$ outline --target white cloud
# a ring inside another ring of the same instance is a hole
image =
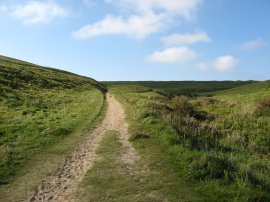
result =
[[[199,42],[210,42],[210,39],[207,34],[208,33],[202,32],[194,34],[174,34],[167,36],[161,38],[162,41],[167,45],[188,45],[193,44]]]
[[[88,25],[82,28],[78,31],[73,33],[73,36],[78,39],[85,39],[101,35],[116,34],[123,34],[140,39],[145,37],[152,33],[160,31],[164,26],[160,21],[162,17],[163,16],[159,16],[149,14],[149,15],[145,16],[141,16],[135,15],[130,17],[126,20],[125,21],[122,17],[110,16],[105,17],[103,20],[93,23],[95,24]]]
[[[110,3],[119,7],[123,9],[124,10],[129,10],[134,11],[140,13],[159,13],[157,12],[166,13],[172,15],[180,15],[186,18],[191,18],[197,7],[202,1],[203,0],[149,0],[106,0],[106,2]]]
[[[222,72],[226,72],[231,71],[235,69],[237,64],[237,59],[234,57],[230,55],[227,55],[219,57],[218,58],[211,62],[203,62],[196,65],[197,68],[203,71],[209,70],[213,69]]]
[[[246,42],[241,45],[240,46],[240,47],[242,50],[251,51],[261,47],[267,44],[266,43],[266,42],[261,39],[255,39],[257,40],[249,41]]]
[[[197,57],[198,53],[192,50],[187,47],[175,47],[171,48],[168,48],[162,51],[158,51],[147,57],[148,61],[152,62],[169,63],[183,63],[191,60]]]
[[[6,11],[7,11],[7,7],[3,5],[0,5],[0,14]]]
[[[233,70],[236,66],[237,62],[236,58],[234,58],[234,57],[230,55],[225,55],[227,56],[223,56],[216,59],[213,63],[213,67],[219,71],[229,71]]]
[[[202,0],[148,0],[144,1],[140,0],[103,0],[106,2],[115,6],[121,10],[118,11],[123,12],[131,14],[127,17],[117,16],[108,15],[101,20],[85,26],[79,30],[73,33],[73,36],[78,39],[85,39],[90,38],[101,35],[118,34],[123,34],[132,37],[140,39],[146,37],[151,34],[162,31],[165,28],[169,26],[176,18],[179,20],[183,18],[188,19],[192,18],[193,14],[198,6]]]
[[[17,18],[21,20],[26,24],[37,24],[48,23],[52,21],[53,19],[58,17],[62,18],[67,16],[68,15],[68,11],[64,8],[58,4],[52,1],[43,2],[37,1],[32,1],[24,5],[21,5],[17,6],[13,13],[13,15]]]

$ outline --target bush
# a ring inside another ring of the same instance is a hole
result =
[[[222,134],[218,129],[214,128],[203,122],[201,122],[196,119],[192,117],[177,117],[179,118],[174,118],[171,123],[173,127],[177,132],[179,136],[183,141],[184,142],[188,143],[189,148],[191,149],[202,150],[209,150],[216,147],[219,147],[219,143],[220,139],[222,136]]]
[[[199,180],[220,179],[224,179],[230,181],[231,181],[235,178],[236,172],[236,167],[233,162],[232,162],[226,157],[222,155],[212,154],[205,154],[201,159],[193,161],[190,166],[189,175],[189,176],[195,180]]]
[[[173,98],[171,102],[173,110],[175,110],[173,111],[179,115],[182,115],[187,116],[191,115],[193,111],[194,111],[192,106],[191,105],[188,101],[188,98],[185,96],[177,96]]]

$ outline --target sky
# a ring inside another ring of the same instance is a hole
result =
[[[0,0],[0,54],[41,65],[65,70],[93,78],[100,81],[169,80],[268,80],[270,76],[270,0],[118,0]]]

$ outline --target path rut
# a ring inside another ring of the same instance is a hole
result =
[[[138,154],[134,148],[129,141],[128,126],[127,122],[125,120],[124,111],[122,106],[115,98],[112,94],[109,93],[105,96],[108,103],[108,107],[106,115],[102,123],[90,134],[86,138],[76,149],[65,161],[61,163],[54,175],[47,178],[39,185],[36,191],[31,198],[26,201],[74,201],[71,197],[71,195],[76,189],[79,184],[83,179],[87,171],[92,167],[94,163],[97,159],[96,151],[99,144],[106,131],[111,130],[115,130],[119,132],[119,140],[123,145],[125,149],[125,154],[124,152],[121,158],[125,164],[131,165],[135,162],[140,158]]]

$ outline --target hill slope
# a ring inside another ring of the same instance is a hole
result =
[[[90,127],[92,123],[101,112],[104,102],[104,93],[106,89],[96,81],[92,79],[67,72],[50,68],[43,67],[26,62],[2,56],[0,56],[0,185],[9,183],[24,171],[21,171],[30,164],[40,154],[50,148],[66,139],[72,138],[75,133],[79,133]],[[63,154],[68,151],[62,151]],[[46,156],[50,159],[50,155]]]
[[[269,97],[270,87],[270,80],[266,81],[263,81],[249,84],[230,89],[225,90],[206,93],[206,95],[211,96],[220,100],[231,102],[238,102],[238,103],[246,106],[246,108],[253,109],[259,104],[259,102],[266,97]]]
[[[0,87],[3,93],[9,92],[14,90],[29,89],[50,89],[54,88],[65,89],[79,89],[86,88],[88,89],[93,88],[97,88],[103,91],[106,89],[102,85],[93,79],[81,76],[64,71],[45,67],[43,67],[26,62],[10,58],[4,56],[0,56]]]

